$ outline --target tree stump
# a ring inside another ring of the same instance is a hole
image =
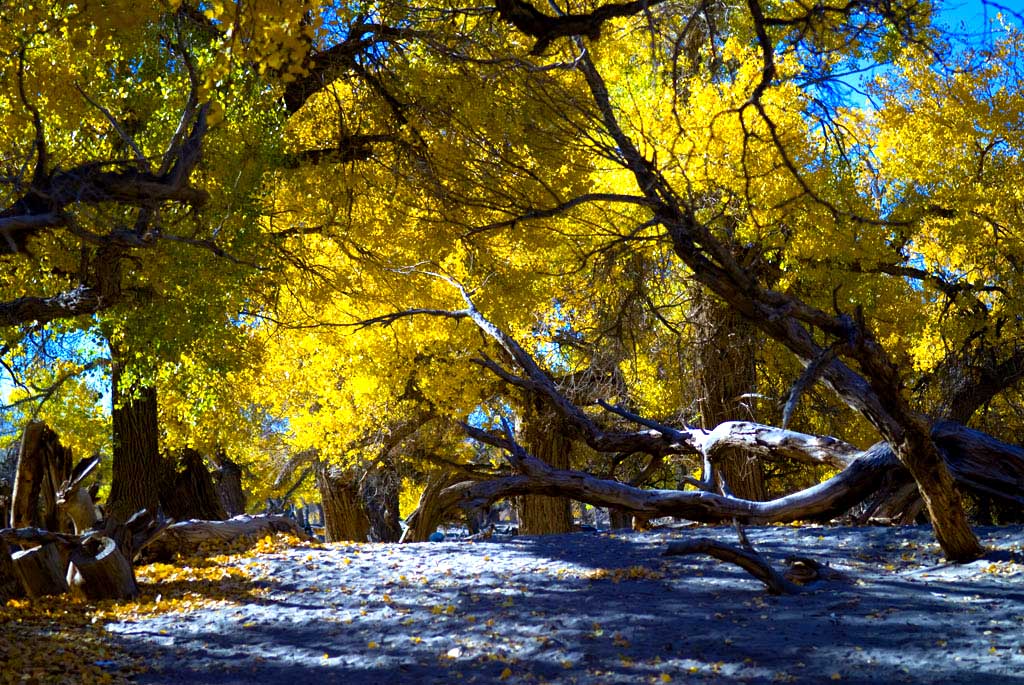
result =
[[[43,422],[31,422],[25,428],[20,446],[17,471],[13,490],[10,523],[13,528],[40,526],[55,532],[69,532],[70,528],[57,511],[57,491],[62,483],[70,476],[72,469],[70,450],[61,445],[56,434]]]
[[[67,592],[68,588],[65,573],[67,558],[57,543],[48,543],[39,547],[15,552],[12,556],[14,570],[26,594],[32,599],[49,595],[58,595]]]
[[[25,595],[22,585],[17,576],[14,567],[13,561],[7,549],[6,543],[0,542],[0,607],[10,599],[19,598]]]
[[[114,599],[131,599],[137,596],[139,591],[131,564],[121,552],[113,539],[99,534],[87,538],[81,547],[71,555],[71,564],[75,571],[73,585],[89,600]]]

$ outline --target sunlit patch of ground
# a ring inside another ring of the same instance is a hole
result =
[[[0,608],[0,683],[52,683],[56,684],[127,683],[148,668],[145,659],[130,656],[112,645],[104,626],[112,621],[129,622],[153,616],[236,605],[257,600],[264,589],[252,586],[250,571],[261,567],[257,557],[291,548],[301,541],[288,535],[279,534],[259,540],[255,545],[242,541],[230,546],[198,548],[195,556],[175,559],[174,563],[152,563],[135,568],[141,594],[136,600],[89,602],[70,594],[33,600],[25,599],[12,600]]]

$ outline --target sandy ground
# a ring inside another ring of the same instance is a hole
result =
[[[1024,527],[979,529],[985,543],[996,550],[988,559],[961,566],[945,566],[927,528],[766,527],[749,529],[753,543],[775,561],[794,554],[825,560],[846,578],[816,582],[799,595],[775,597],[741,570],[703,557],[662,557],[666,541],[704,534],[735,542],[731,528],[674,529],[635,534],[623,531],[414,545],[330,545],[261,555],[243,562],[255,582],[249,599],[232,598],[222,606],[107,625],[109,639],[126,652],[144,656],[150,671],[138,677],[139,683],[384,683],[703,683],[885,683],[1024,684]]]

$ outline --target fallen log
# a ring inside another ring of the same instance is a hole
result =
[[[316,542],[293,520],[284,516],[242,515],[223,521],[214,521],[192,520],[175,523],[166,527],[160,536],[147,546],[143,555],[146,560],[170,560],[177,554],[186,554],[193,553],[202,545],[227,545],[241,541],[248,541],[253,543],[260,538],[277,533],[288,533],[308,542]]]

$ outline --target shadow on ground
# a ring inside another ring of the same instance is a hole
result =
[[[1004,575],[1017,561],[988,560],[974,569],[938,566],[927,529],[770,528],[753,530],[754,543],[775,560],[794,554],[825,559],[846,578],[820,583],[797,596],[772,597],[754,580],[734,567],[699,558],[661,558],[664,541],[710,531],[610,535],[587,533],[493,542],[331,547],[324,550],[297,549],[268,559],[256,583],[258,598],[239,598],[233,605],[110,625],[110,638],[131,653],[146,655],[150,670],[137,679],[144,683],[433,683],[478,682],[641,683],[645,682],[814,683],[1024,683],[1024,599],[1019,576]],[[1002,542],[1021,544],[1024,533],[1020,528]],[[712,529],[713,534],[729,540],[729,529]]]

